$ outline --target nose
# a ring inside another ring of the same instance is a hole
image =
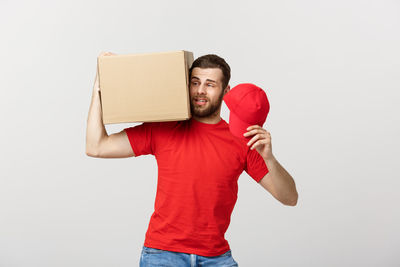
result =
[[[205,94],[206,92],[206,88],[204,84],[202,86],[201,84],[198,88],[198,93],[201,94]]]

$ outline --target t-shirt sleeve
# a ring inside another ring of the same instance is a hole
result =
[[[136,157],[142,155],[152,154],[153,155],[155,154],[156,146],[156,142],[155,142],[158,122],[144,122],[142,124],[127,128],[124,129],[128,137],[131,146]]]
[[[258,152],[254,149],[252,150],[248,149],[245,167],[244,169],[256,182],[260,182],[260,181],[269,171],[266,165],[264,160]]]

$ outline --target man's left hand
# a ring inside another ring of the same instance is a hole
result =
[[[243,136],[248,137],[254,135],[253,138],[249,141],[247,145],[252,147],[249,149],[253,149],[255,148],[256,150],[263,158],[265,160],[273,159],[271,137],[270,133],[263,128],[258,125],[253,125],[249,127],[248,126],[246,134],[245,132]]]

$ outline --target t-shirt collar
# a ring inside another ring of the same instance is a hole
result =
[[[206,128],[213,129],[211,128],[216,128],[220,126],[224,123],[224,120],[221,118],[219,122],[214,124],[207,123],[201,122],[197,120],[192,117],[190,119],[191,124],[196,126],[197,127]]]

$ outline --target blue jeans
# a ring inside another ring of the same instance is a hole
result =
[[[238,267],[237,262],[233,258],[230,250],[223,254],[218,256],[211,257],[201,256],[194,254],[183,253],[164,250],[147,247],[143,245],[140,261],[140,267]]]

